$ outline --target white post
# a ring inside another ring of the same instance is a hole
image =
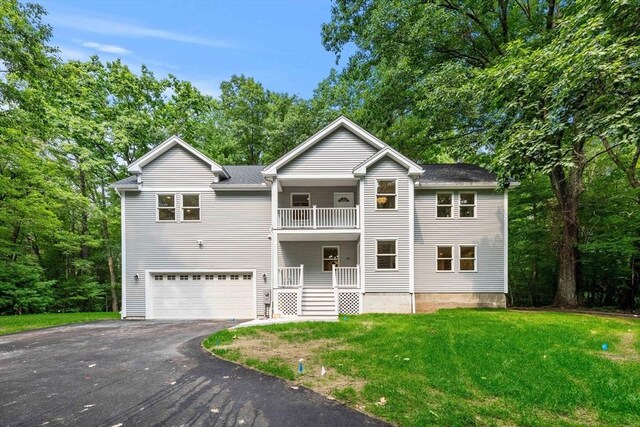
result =
[[[300,265],[299,276],[299,286],[302,288],[304,285],[304,265],[302,264]]]
[[[313,205],[313,213],[312,217],[313,225],[313,229],[316,229],[317,227],[317,206],[315,205]]]
[[[359,264],[357,264],[356,267],[356,285],[359,290],[360,288],[360,273]]]
[[[356,205],[356,228],[359,229],[360,227],[360,205]]]

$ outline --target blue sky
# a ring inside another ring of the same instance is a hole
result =
[[[120,58],[133,69],[138,69],[143,62],[159,76],[171,73],[182,79],[191,81],[204,92],[215,96],[219,95],[219,83],[234,74],[245,74],[261,82],[267,89],[294,94],[307,98],[312,96],[313,90],[335,65],[335,56],[323,48],[320,35],[322,23],[330,21],[331,0],[272,1],[250,0],[231,1],[143,0],[79,1],[65,0],[40,0],[49,14],[44,20],[53,27],[54,36],[51,44],[60,47],[62,59],[86,59],[94,53],[104,60]]]

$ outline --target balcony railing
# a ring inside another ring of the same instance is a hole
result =
[[[360,281],[359,272],[359,266],[351,267],[336,267],[334,264],[332,274],[333,288],[343,288],[347,287],[352,288],[359,288]]]
[[[351,208],[319,208],[315,206],[311,208],[278,208],[278,228],[283,229],[355,229],[359,228],[359,206]]]
[[[300,265],[299,267],[278,267],[278,272],[277,287],[283,288],[292,287],[302,287],[304,283],[304,266]]]

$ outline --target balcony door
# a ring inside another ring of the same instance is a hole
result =
[[[341,208],[354,207],[354,192],[335,192],[334,195],[334,207]]]

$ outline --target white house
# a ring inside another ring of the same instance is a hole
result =
[[[175,136],[167,140],[129,166],[132,176],[111,185],[121,196],[122,224],[122,318],[212,319],[275,316],[335,317],[339,313],[391,312],[410,313],[441,307],[472,306],[504,307],[507,290],[507,191],[499,188],[495,174],[471,164],[417,164],[342,116],[269,166],[222,166]]]

